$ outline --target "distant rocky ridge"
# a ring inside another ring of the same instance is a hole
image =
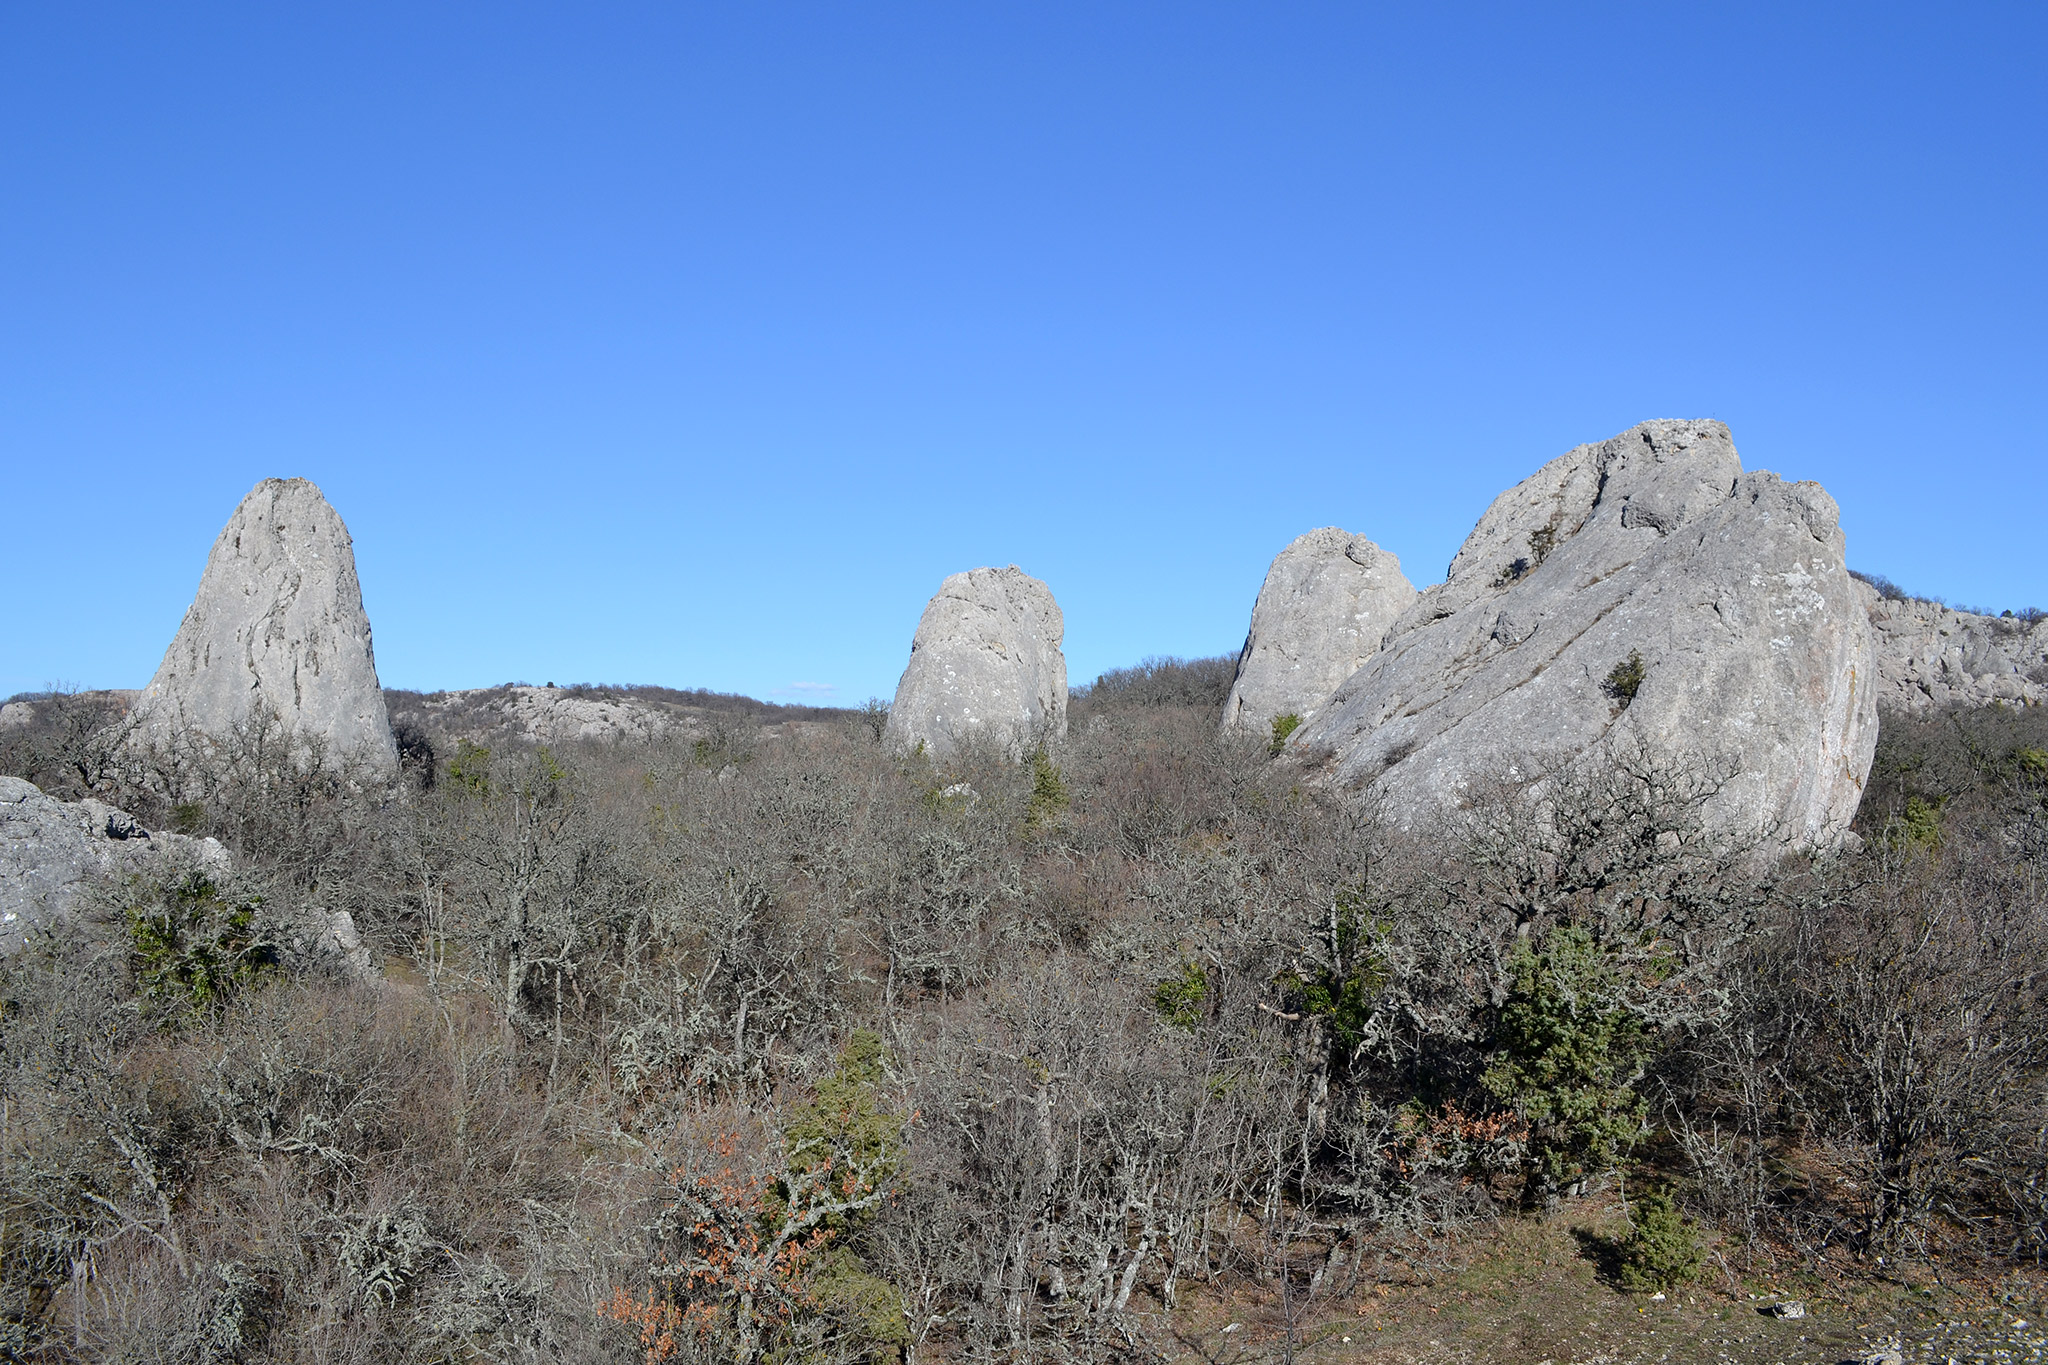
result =
[[[1394,556],[1367,539],[1336,527],[1324,527],[1299,536],[1275,558],[1261,587],[1224,712],[1224,727],[1265,733],[1276,718],[1290,714],[1302,720],[1313,716],[1335,690],[1377,651],[1383,634],[1418,595]]]
[[[385,697],[392,725],[399,736],[424,735],[436,749],[449,749],[466,741],[486,748],[509,743],[567,744],[580,742],[645,744],[665,739],[692,741],[743,733],[758,738],[779,738],[809,726],[842,723],[848,712],[827,708],[779,705],[728,694],[649,687],[543,687],[509,683],[498,687],[429,693],[389,690]]]
[[[1923,600],[1886,597],[1867,581],[1856,585],[1874,628],[1880,708],[1911,713],[1936,708],[2048,703],[2048,619],[1979,615]]]
[[[1373,797],[1402,824],[1455,806],[1492,781],[1531,782],[1618,745],[1729,764],[1735,773],[1712,801],[1711,817],[1731,828],[1769,828],[1788,843],[1829,842],[1853,818],[1876,743],[1877,668],[1866,602],[1846,570],[1837,507],[1819,486],[1743,471],[1727,428],[1713,421],[1653,421],[1563,455],[1496,499],[1458,553],[1445,582],[1425,592],[1389,630],[1378,653],[1341,686],[1290,747],[1341,789]]]
[[[363,608],[349,533],[317,487],[305,479],[264,479],[244,498],[216,540],[190,607],[162,663],[129,714],[130,742],[142,751],[172,751],[196,741],[223,739],[273,716],[286,732],[319,745],[326,761],[358,763],[369,776],[396,774],[397,756],[375,667],[369,622]]]
[[[933,758],[945,758],[969,743],[986,743],[1016,758],[1065,736],[1068,701],[1063,617],[1047,585],[1013,565],[1006,568],[979,568],[947,577],[925,609],[913,639],[911,657],[895,693],[884,736],[885,743],[901,752],[923,747]]]
[[[114,719],[124,718],[131,710],[142,689],[104,689],[67,693],[44,693],[10,700],[0,705],[0,732],[32,726],[44,711],[60,701],[69,704],[100,703]]]

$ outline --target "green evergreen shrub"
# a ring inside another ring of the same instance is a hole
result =
[[[1635,699],[1646,676],[1646,665],[1638,650],[1632,648],[1626,659],[1616,664],[1603,682],[1603,691],[1624,709]]]
[[[1645,1102],[1634,1088],[1652,1051],[1653,1039],[1644,1021],[1621,1003],[1627,983],[1616,960],[1589,932],[1575,925],[1554,929],[1537,948],[1520,942],[1509,964],[1510,988],[1495,1029],[1495,1053],[1481,1080],[1489,1091],[1514,1103],[1528,1123],[1547,1187],[1557,1189],[1617,1165],[1644,1131]]]
[[[1931,851],[1940,847],[1942,842],[1942,808],[1946,803],[1942,799],[1929,800],[1918,795],[1911,795],[1907,799],[1902,813],[1893,820],[1886,830],[1886,840],[1893,848],[1915,848]]]
[[[490,794],[490,750],[463,739],[459,744],[456,755],[448,763],[448,780],[450,789],[462,797],[481,799]]]
[[[1070,798],[1063,774],[1044,750],[1040,749],[1032,756],[1033,788],[1027,806],[1025,823],[1028,829],[1039,830],[1049,825],[1070,807]]]
[[[159,886],[135,883],[136,898],[127,908],[136,981],[144,997],[171,1022],[221,1005],[275,959],[269,945],[259,941],[254,927],[258,902],[227,898],[209,877],[194,871]]]
[[[848,1195],[888,1187],[900,1175],[905,1153],[904,1119],[885,1104],[878,1089],[886,1073],[887,1054],[881,1037],[869,1029],[857,1029],[841,1052],[833,1072],[819,1081],[815,1098],[794,1110],[784,1129],[792,1172],[768,1197],[764,1222],[771,1226],[787,1219],[790,1192],[821,1171],[832,1173],[834,1193]],[[909,1337],[903,1299],[897,1288],[871,1270],[847,1239],[869,1220],[872,1210],[826,1217],[822,1225],[835,1241],[814,1269],[809,1286],[820,1311],[867,1344],[869,1360],[894,1359]]]
[[[1652,1192],[1628,1201],[1633,1230],[1616,1247],[1615,1273],[1623,1288],[1638,1292],[1664,1291],[1695,1279],[1705,1255],[1695,1224],[1683,1216],[1666,1193]]]
[[[1192,1030],[1200,1020],[1208,992],[1207,974],[1200,965],[1192,962],[1185,964],[1180,974],[1160,982],[1153,991],[1154,1006],[1165,1021],[1184,1030]]]

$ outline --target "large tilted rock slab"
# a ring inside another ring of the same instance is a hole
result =
[[[92,799],[65,804],[18,778],[0,777],[0,954],[17,952],[30,932],[53,925],[73,911],[89,881],[102,874],[160,875],[185,865],[219,875],[228,871],[228,857],[219,842],[145,830],[132,816]]]
[[[1394,556],[1365,538],[1333,526],[1300,535],[1275,558],[1260,590],[1224,714],[1224,727],[1266,733],[1276,717],[1292,714],[1305,720],[1315,715],[1332,693],[1376,652],[1383,634],[1418,595]]]
[[[305,479],[265,479],[245,497],[213,546],[193,602],[161,665],[131,713],[133,742],[145,747],[176,749],[195,739],[223,740],[270,712],[296,736],[319,741],[331,762],[354,760],[375,776],[396,773],[397,757],[374,661],[370,626],[363,608],[349,533],[317,487]]]
[[[2048,702],[2048,620],[2027,620],[1963,612],[1932,602],[1884,597],[1866,583],[1857,585],[1874,627],[1880,709],[1913,712],[1934,708],[1987,706],[1995,702],[2037,704]]]
[[[1346,790],[1377,795],[1390,817],[1405,825],[1455,806],[1494,781],[1528,782],[1621,744],[1736,768],[1708,811],[1724,829],[1770,829],[1785,843],[1832,842],[1853,816],[1876,744],[1875,673],[1869,616],[1846,567],[1837,507],[1819,486],[1743,471],[1727,428],[1714,421],[1654,421],[1562,456],[1496,500],[1461,549],[1445,583],[1426,591],[1389,631],[1380,650],[1295,737],[1294,750]],[[1641,682],[1627,703],[1608,682],[1633,655],[1642,662]]]
[[[948,577],[926,608],[913,639],[911,657],[896,692],[884,733],[885,744],[901,752],[922,745],[935,759],[949,756],[966,744],[983,743],[1016,757],[1065,736],[1068,696],[1061,613],[1047,585],[1015,567],[980,568]]]

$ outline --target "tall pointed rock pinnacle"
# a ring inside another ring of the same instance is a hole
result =
[[[244,498],[213,546],[194,599],[156,674],[135,704],[133,742],[160,750],[227,738],[273,716],[296,740],[317,745],[328,764],[359,763],[378,776],[396,772],[397,760],[347,528],[316,486],[306,479],[264,479]]]

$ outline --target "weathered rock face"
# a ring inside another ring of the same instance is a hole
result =
[[[1329,526],[1298,537],[1273,561],[1260,592],[1224,714],[1224,726],[1266,733],[1275,717],[1292,714],[1307,720],[1377,650],[1383,634],[1418,595],[1394,556],[1363,537]]]
[[[353,757],[379,776],[396,772],[397,761],[347,530],[316,487],[305,479],[266,479],[243,500],[214,545],[192,605],[154,678],[138,700],[132,718],[134,743],[167,748],[196,737],[226,738],[266,709],[296,735],[319,740],[332,761]]]
[[[909,750],[922,743],[934,757],[945,757],[971,741],[991,744],[1018,758],[1038,745],[1065,737],[1068,696],[1061,613],[1046,585],[1012,565],[1006,568],[980,568],[948,577],[923,613],[887,722],[883,741],[896,750]]]
[[[17,952],[29,931],[50,926],[73,910],[88,880],[102,873],[158,874],[186,864],[220,874],[228,870],[228,857],[219,842],[145,830],[133,817],[95,800],[62,803],[21,779],[0,776],[0,954]]]
[[[1885,598],[1867,584],[1856,584],[1874,629],[1880,709],[1910,712],[1955,706],[1984,706],[1993,703],[2048,703],[2048,621],[2029,621],[1957,611],[1935,603]]]
[[[133,816],[93,799],[65,804],[19,778],[0,777],[0,957],[20,951],[30,934],[67,920],[91,924],[106,908],[92,905],[92,884],[108,876],[157,880],[196,870],[219,882],[232,876],[231,858],[219,842],[146,829]],[[259,918],[259,931],[287,967],[365,980],[376,979],[371,954],[348,912],[302,905],[284,914],[265,906]],[[125,928],[117,918],[112,933]]]
[[[500,709],[510,723],[527,736],[541,743],[561,744],[583,741],[648,743],[676,729],[689,728],[665,710],[624,698],[595,698],[566,695],[559,689],[519,685],[508,688]]]
[[[649,688],[565,688],[512,685],[426,694],[388,690],[385,699],[395,733],[423,735],[445,758],[466,742],[489,748],[534,743],[556,745],[588,743],[642,746],[665,742],[728,741],[739,737],[772,742],[821,728],[838,728],[850,713],[834,709],[773,704],[747,698]]]
[[[1564,455],[1494,501],[1453,562],[1446,582],[1425,592],[1388,632],[1378,653],[1342,686],[1291,746],[1345,789],[1375,793],[1401,824],[1456,804],[1477,785],[1501,778],[1527,782],[1620,744],[1732,762],[1738,771],[1713,800],[1709,816],[1728,829],[1772,828],[1785,842],[1832,841],[1853,816],[1876,744],[1875,673],[1869,617],[1846,567],[1836,505],[1819,486],[1743,471],[1727,428],[1714,421],[1655,421]],[[1623,666],[1635,655],[1641,680],[1631,690]]]

